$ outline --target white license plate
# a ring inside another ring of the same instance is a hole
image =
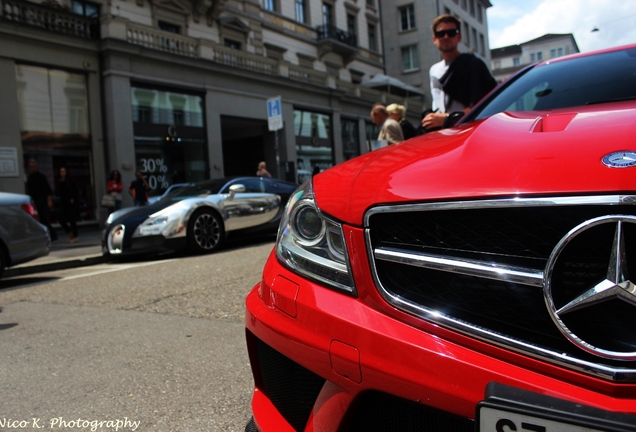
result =
[[[141,226],[139,230],[140,234],[145,235],[156,235],[160,234],[163,227],[161,226]]]
[[[589,428],[555,420],[551,420],[531,415],[502,410],[489,407],[481,406],[479,412],[479,419],[478,432],[511,432],[515,431],[520,432],[524,431],[547,432],[603,432],[598,429]]]

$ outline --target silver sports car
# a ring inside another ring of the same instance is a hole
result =
[[[42,256],[48,255],[50,246],[49,234],[46,228],[35,219],[35,210],[28,195],[0,192],[0,278],[6,268],[27,262]]]
[[[195,253],[211,252],[220,248],[227,234],[232,233],[254,234],[270,231],[275,234],[286,203],[290,196],[297,189],[297,184],[274,179],[257,177],[238,177],[208,180],[180,188],[151,205],[121,209],[111,214],[106,223],[102,238],[102,252],[107,255],[116,256],[145,253],[149,254],[187,249]]]

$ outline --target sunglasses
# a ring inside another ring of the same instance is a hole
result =
[[[440,39],[446,36],[450,37],[450,38],[454,37],[460,33],[460,29],[450,29],[448,30],[435,31],[434,33],[436,38]]]

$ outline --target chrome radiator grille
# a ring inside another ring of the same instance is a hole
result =
[[[592,347],[602,346],[608,352],[636,352],[636,296],[628,301],[614,298],[566,315],[567,331],[560,330],[547,302],[548,296],[559,307],[606,278],[615,242],[616,219],[620,219],[626,255],[623,274],[636,276],[636,202],[632,196],[602,196],[592,197],[493,200],[383,207],[372,209],[365,217],[367,241],[376,283],[385,299],[399,309],[489,342],[604,378],[620,381],[636,381],[636,355],[619,358],[615,355],[603,355],[573,343],[566,333],[571,332]],[[598,226],[572,234],[573,229],[599,219]],[[549,280],[552,291],[546,296],[545,283]],[[606,221],[609,215],[620,215]]]

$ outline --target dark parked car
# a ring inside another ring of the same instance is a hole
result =
[[[48,230],[36,220],[36,213],[30,197],[22,194],[0,192],[0,276],[1,278],[5,268],[27,262],[42,256],[48,255],[50,243]]]
[[[196,253],[212,252],[220,248],[227,234],[253,234],[270,232],[275,233],[278,227],[284,207],[290,196],[297,187],[297,184],[269,178],[248,177],[214,179],[192,184],[178,189],[151,205],[121,209],[110,215],[103,233],[102,246],[103,254],[118,255],[145,253],[152,253],[188,249]]]
[[[455,126],[371,152],[316,175],[290,198],[275,246],[265,266],[262,278],[247,296],[245,321],[248,350],[255,384],[252,405],[254,417],[245,430],[334,432],[509,431],[636,431],[636,45],[553,59],[533,65],[500,85]]]

